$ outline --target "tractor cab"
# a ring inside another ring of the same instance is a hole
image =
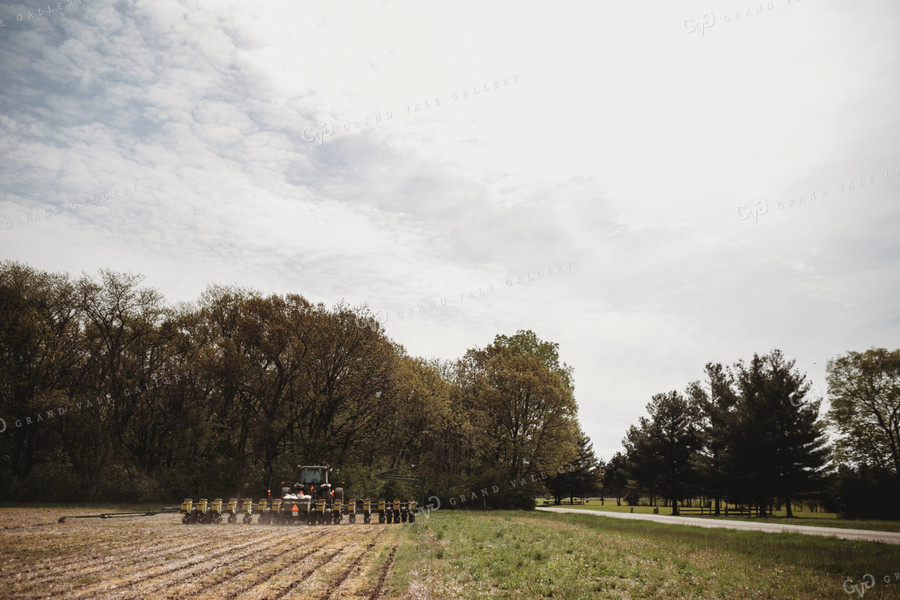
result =
[[[325,466],[309,466],[299,465],[300,475],[298,482],[294,486],[295,491],[317,498],[330,498],[332,495],[332,486],[329,480],[329,473],[332,468]]]

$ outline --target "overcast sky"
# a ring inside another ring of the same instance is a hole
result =
[[[825,364],[839,353],[877,346],[900,348],[898,243],[900,228],[900,5],[894,0],[820,0],[536,3],[530,2],[375,3],[134,0],[20,4],[0,0],[0,257],[74,275],[106,268],[141,273],[172,302],[195,300],[210,283],[235,284],[268,293],[298,292],[313,302],[368,304],[393,338],[414,355],[450,359],[522,328],[559,343],[561,358],[574,368],[581,423],[602,457],[609,458],[654,393],[684,389],[710,361],[728,363],[779,347],[824,392]]]

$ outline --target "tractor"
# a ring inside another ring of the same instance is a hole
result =
[[[339,523],[346,512],[344,504],[344,487],[336,487],[330,479],[331,467],[320,465],[299,465],[299,480],[291,486],[285,486],[286,481],[282,481],[280,498],[273,499],[270,488],[268,492],[269,510],[261,511],[260,523],[290,524],[302,522],[313,524]]]
[[[226,502],[218,498],[209,503],[204,497],[195,503],[188,497],[180,507],[184,524],[201,524],[220,523],[226,515],[228,523],[236,523],[239,518],[246,524],[251,523],[253,516],[258,516],[257,522],[261,524],[288,525],[305,524],[312,525],[341,523],[345,514],[351,524],[356,523],[357,517],[361,515],[365,524],[371,523],[373,514],[377,516],[379,523],[414,523],[418,505],[414,499],[387,501],[380,499],[376,502],[365,499],[351,499],[345,502],[343,481],[333,481],[331,477],[332,468],[324,465],[299,465],[299,481],[290,486],[288,481],[281,481],[280,495],[273,497],[271,486],[266,497],[255,503],[249,499],[241,500],[233,498]],[[422,478],[395,474],[396,468],[376,475],[381,478],[408,481],[418,481],[422,485]]]
[[[251,524],[255,515],[258,524],[289,525],[305,524],[313,525],[341,523],[345,514],[350,524],[357,523],[357,517],[362,516],[364,523],[370,524],[374,515],[379,523],[414,523],[419,510],[417,500],[353,499],[345,501],[343,483],[330,480],[331,467],[320,465],[299,465],[299,481],[290,486],[283,480],[279,496],[273,498],[270,485],[267,496],[255,502],[249,498],[213,499],[201,498],[196,502],[186,497],[180,507],[169,507],[153,511],[108,513],[93,515],[64,516],[59,519],[60,524],[68,518],[109,518],[150,516],[170,512],[181,512],[183,524],[215,524],[224,522]],[[375,475],[381,479],[419,483],[419,498],[424,497],[424,480],[421,476],[398,473],[406,467],[398,467]]]

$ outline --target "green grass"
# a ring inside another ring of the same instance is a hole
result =
[[[645,521],[599,519],[590,515],[512,512],[437,511],[404,530],[409,542],[399,546],[391,588],[408,590],[409,596],[436,598],[710,598],[732,599],[769,598],[848,598],[842,586],[847,578],[857,582],[868,572],[877,578],[876,586],[866,592],[866,598],[900,598],[900,581],[884,584],[883,577],[900,571],[900,546],[790,534],[773,534],[666,525]]]
[[[712,519],[733,520],[811,526],[831,527],[896,532],[900,532],[900,521],[839,519],[836,514],[832,513],[795,512],[792,519],[786,517],[783,511],[776,511],[776,516],[759,518],[755,517],[743,517],[732,514],[726,517],[724,513],[718,517],[707,513],[702,515],[698,512],[691,511],[680,516]],[[617,506],[613,503],[604,505],[593,501],[585,505],[559,505],[563,508],[579,510],[591,510],[627,513],[631,512],[631,507],[625,505]],[[635,506],[633,513],[653,514],[653,506]],[[671,516],[671,507],[659,507],[659,514]]]

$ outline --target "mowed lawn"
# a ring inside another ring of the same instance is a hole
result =
[[[719,598],[723,599],[850,598],[844,587],[848,578],[858,584],[867,573],[874,577],[875,586],[863,590],[865,599],[900,598],[900,550],[900,546],[865,542],[856,542],[794,534],[776,534],[709,529],[613,519],[589,515],[530,512],[499,512],[435,511],[404,529],[408,542],[398,546],[391,580],[393,590],[406,590],[410,598]]]

